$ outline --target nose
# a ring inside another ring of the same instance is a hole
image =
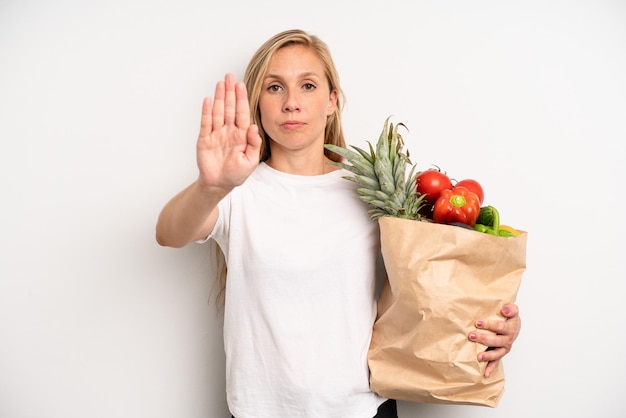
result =
[[[285,98],[285,101],[283,105],[283,111],[286,112],[296,112],[300,110],[299,103],[297,96],[293,91],[294,90],[288,90],[288,92]]]

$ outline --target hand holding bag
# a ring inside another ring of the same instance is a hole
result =
[[[499,312],[505,303],[514,303],[526,266],[526,247],[527,233],[523,231],[516,237],[506,238],[482,233],[455,226],[390,217],[379,218],[382,252],[388,277],[378,302],[378,313],[368,354],[371,389],[382,396],[393,399],[427,403],[464,404],[496,407],[503,393],[505,380],[502,360],[488,379],[484,377],[485,362],[478,362],[477,355],[488,347],[468,340],[469,333],[476,329],[473,322],[479,319],[504,319],[494,314]]]

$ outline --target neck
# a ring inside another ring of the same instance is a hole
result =
[[[282,158],[278,155],[272,154],[269,159],[265,161],[267,165],[274,169],[290,174],[307,176],[322,175],[338,169],[338,167],[328,164],[330,161],[324,154],[312,158],[308,158],[304,156],[300,158],[291,155],[289,158]]]

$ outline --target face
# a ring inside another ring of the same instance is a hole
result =
[[[323,153],[324,136],[327,117],[333,113],[336,107],[337,95],[336,91],[331,92],[325,73],[323,63],[311,49],[301,45],[291,45],[276,51],[269,63],[268,69],[264,78],[259,99],[259,105],[262,126],[269,138],[273,158],[282,155],[295,153]]]

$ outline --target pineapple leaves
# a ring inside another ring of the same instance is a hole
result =
[[[353,145],[350,149],[326,143],[325,148],[341,156],[345,161],[328,163],[343,168],[353,174],[344,178],[357,184],[356,190],[358,198],[371,206],[369,212],[371,219],[376,219],[382,216],[390,216],[411,219],[421,219],[419,212],[423,203],[423,197],[417,194],[416,185],[417,172],[410,160],[408,151],[404,152],[404,141],[399,132],[400,127],[407,129],[405,125],[401,123],[394,124],[390,122],[391,117],[388,117],[375,145],[367,141],[369,152]],[[407,165],[412,166],[407,177]]]

